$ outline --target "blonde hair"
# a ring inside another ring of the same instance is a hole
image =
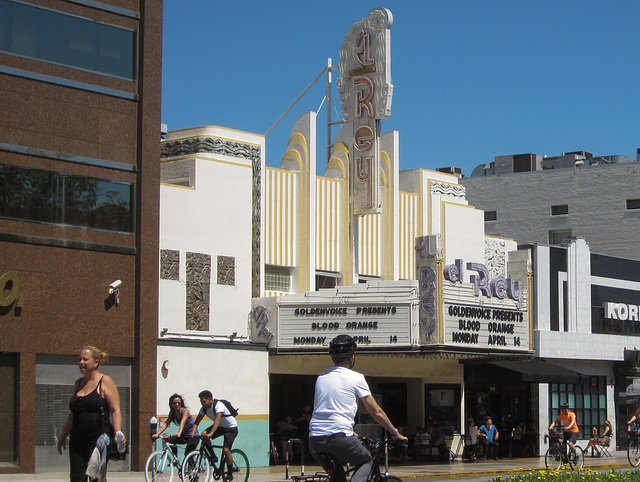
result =
[[[89,351],[94,359],[99,361],[99,364],[104,363],[102,362],[107,362],[109,357],[107,353],[102,351],[98,348],[94,346],[88,345],[83,347],[80,351],[81,352],[85,350]]]

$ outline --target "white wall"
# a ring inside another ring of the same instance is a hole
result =
[[[269,396],[268,353],[265,347],[250,346],[241,342],[248,340],[253,278],[254,190],[254,162],[260,162],[259,173],[264,173],[265,141],[263,136],[216,127],[202,127],[169,133],[166,140],[182,142],[187,152],[195,144],[191,154],[163,160],[167,163],[193,158],[193,163],[184,163],[192,183],[189,187],[163,184],[160,189],[160,250],[177,250],[180,256],[178,280],[161,279],[159,283],[159,325],[157,389],[157,413],[162,416],[169,412],[168,399],[174,392],[183,395],[192,412],[197,413],[200,407],[198,393],[205,389],[211,390],[215,397],[229,399],[239,410],[239,433],[236,445],[247,453],[254,466],[269,464],[265,449],[269,439]],[[186,262],[188,252],[211,256],[209,295],[209,327],[204,331],[186,329],[187,284]],[[234,261],[234,282],[232,286],[218,283],[217,256],[233,257]],[[254,159],[256,145],[260,148],[260,160]],[[261,182],[260,203],[264,198],[264,183]],[[262,216],[259,233],[263,236],[264,221]],[[231,339],[235,332],[238,338]]]
[[[222,154],[200,153],[195,156],[195,182],[192,188],[169,185],[161,185],[160,210],[160,248],[180,251],[180,270],[179,281],[160,280],[159,329],[168,328],[170,333],[185,332],[186,280],[186,253],[191,252],[211,255],[210,314],[208,334],[226,336],[236,332],[247,337],[247,316],[251,308],[253,199],[253,173],[251,160]],[[196,135],[225,137],[245,142],[261,143],[262,155],[264,159],[264,137],[220,128],[197,128],[172,134],[172,138],[179,138],[179,134],[189,137]],[[235,286],[217,284],[217,256],[233,257],[235,261]]]
[[[168,414],[168,397],[176,392],[184,396],[192,412],[197,412],[200,407],[198,393],[205,389],[211,390],[215,397],[229,399],[240,411],[240,415],[265,415],[269,413],[268,352],[264,351],[222,348],[212,350],[210,346],[200,348],[194,345],[184,346],[167,346],[159,345],[158,350],[158,398],[157,407],[159,414]],[[169,370],[163,370],[162,366],[165,360],[169,360]]]

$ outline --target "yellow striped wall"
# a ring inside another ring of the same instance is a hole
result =
[[[265,171],[265,201],[264,205],[265,213],[265,264],[294,267],[297,263],[296,241],[297,183],[298,173],[274,168],[267,167]]]
[[[400,265],[399,274],[400,279],[415,279],[416,275],[415,270],[415,252],[414,247],[415,239],[419,234],[419,225],[418,221],[419,215],[419,195],[411,193],[399,192],[399,199],[400,204],[399,213],[399,261]]]
[[[298,267],[297,251],[297,177],[299,173],[268,167],[265,174],[265,264],[281,266]],[[316,177],[316,270],[341,272],[344,267],[343,250],[341,243],[346,226],[343,217],[342,194],[344,181],[322,177]],[[415,239],[419,234],[420,196],[413,193],[399,192],[399,279],[415,279],[415,256],[414,245]],[[359,239],[359,274],[378,277],[383,277],[382,255],[386,252],[381,245],[382,218],[379,214],[358,217]]]
[[[324,271],[339,272],[341,259],[340,258],[341,223],[340,222],[341,196],[340,194],[343,188],[343,181],[329,178],[317,177],[316,180],[316,269]]]
[[[381,276],[381,271],[380,260],[381,256],[380,245],[380,229],[381,215],[372,215],[359,216],[358,221],[359,243],[358,242],[359,260],[358,273],[367,276]]]
[[[263,296],[266,297],[286,296],[290,295],[291,294],[287,292],[273,291],[265,291]]]

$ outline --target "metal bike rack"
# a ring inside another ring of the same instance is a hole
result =
[[[302,440],[298,438],[290,438],[287,442],[286,448],[285,463],[285,479],[289,479],[289,463],[290,465],[289,456],[290,448],[292,444],[299,444],[301,449],[300,453],[301,461],[301,472],[300,476],[304,478],[305,462],[305,449],[304,444]],[[299,480],[300,477],[295,476],[291,478],[294,480]]]

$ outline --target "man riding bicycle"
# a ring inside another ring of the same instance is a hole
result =
[[[333,361],[334,365],[319,376],[316,382],[313,414],[310,423],[309,447],[312,455],[327,471],[331,466],[331,461],[327,454],[336,458],[340,463],[335,469],[334,475],[337,480],[345,480],[343,464],[347,463],[358,467],[351,478],[351,482],[364,482],[370,473],[373,463],[372,456],[353,431],[354,422],[359,399],[376,422],[390,432],[393,440],[408,441],[392,424],[387,416],[374,399],[363,375],[352,370],[355,363],[355,351],[358,345],[350,335],[338,335],[330,342],[329,353]]]
[[[577,455],[574,445],[577,440],[579,429],[577,422],[576,414],[570,411],[568,403],[561,403],[561,412],[557,419],[548,427],[550,432],[560,420],[564,425],[564,435],[558,437],[561,444],[565,440],[571,449],[574,456],[578,456]]]
[[[640,415],[640,406],[636,411],[635,413],[627,423],[628,426],[634,422],[638,423],[638,418]]]
[[[193,425],[190,437],[194,437],[199,424],[206,414],[213,421],[213,425],[202,432],[202,444],[209,448],[213,461],[216,462],[217,458],[211,446],[211,440],[224,435],[223,447],[223,451],[228,468],[228,473],[232,475],[233,461],[233,457],[231,450],[234,441],[238,434],[237,421],[222,401],[215,402],[210,390],[204,390],[198,394],[202,406]],[[233,476],[229,475],[228,481],[233,480]]]

